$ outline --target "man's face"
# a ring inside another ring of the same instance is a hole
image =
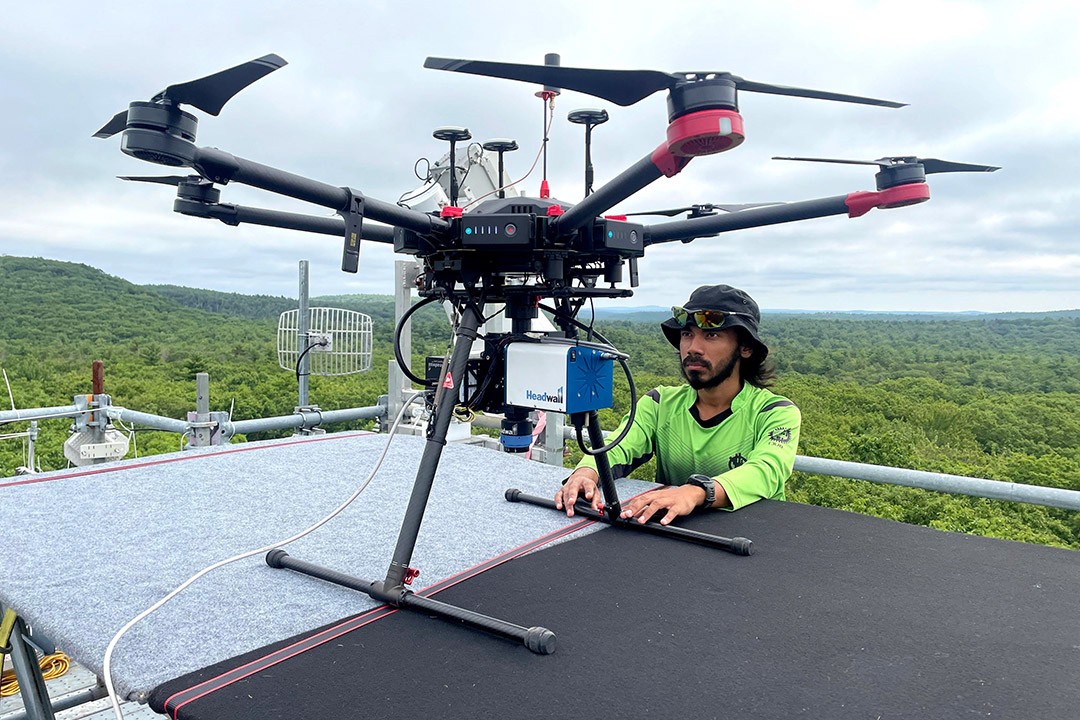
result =
[[[696,390],[707,389],[719,386],[738,369],[740,358],[751,356],[751,348],[739,347],[737,331],[732,328],[703,330],[693,325],[682,328],[680,344],[681,371],[688,384]]]

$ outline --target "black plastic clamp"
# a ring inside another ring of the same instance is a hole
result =
[[[345,227],[344,244],[341,269],[346,272],[354,273],[358,272],[362,224],[364,217],[364,196],[358,191],[348,188],[343,188],[348,194],[349,198],[345,209],[339,212],[345,220]]]

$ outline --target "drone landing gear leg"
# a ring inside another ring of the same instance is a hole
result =
[[[752,541],[743,537],[727,538],[669,525],[663,525],[653,519],[643,523],[620,517],[621,506],[606,453],[599,453],[595,458],[604,500],[604,512],[597,512],[585,501],[579,499],[574,508],[575,514],[623,528],[656,534],[726,550],[738,555],[750,555],[753,551]],[[522,502],[558,510],[553,499],[526,494],[517,489],[510,488],[504,495],[509,502]],[[587,426],[591,448],[603,447],[605,440],[596,411],[589,411]]]
[[[537,654],[554,653],[556,638],[554,632],[542,627],[527,628],[415,594],[404,587],[416,576],[409,566],[440,457],[455,404],[456,390],[463,381],[470,350],[482,318],[473,307],[468,306],[456,331],[457,336],[450,364],[451,387],[445,389],[436,409],[391,563],[384,581],[371,581],[358,578],[291,557],[281,549],[271,550],[266,557],[267,564],[276,568],[285,568],[366,593],[374,599],[391,605],[458,622],[502,637],[520,642]]]

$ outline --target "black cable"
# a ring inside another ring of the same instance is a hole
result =
[[[297,359],[295,369],[297,382],[299,383],[301,376],[300,368],[302,360],[314,347],[320,347],[324,345],[321,343],[311,343],[300,353]],[[308,373],[303,373],[303,376],[309,376],[310,372]]]
[[[595,323],[595,306],[593,298],[590,297],[588,300],[590,307],[590,317],[589,328],[587,332],[587,336],[590,337],[593,335],[593,327]]]
[[[617,438],[608,444],[598,449],[591,449],[584,446],[581,426],[575,425],[577,440],[579,447],[584,454],[594,456],[608,452],[619,444],[627,435],[635,420],[637,400],[636,388],[628,366],[623,358],[617,357],[616,359],[622,367],[630,388],[631,400],[629,415],[622,431]]]
[[[406,196],[404,195],[398,199],[396,204],[403,207],[408,207],[403,204],[424,194],[432,187],[433,183],[425,181],[425,184],[416,192],[411,195]]]
[[[464,183],[474,165],[478,164],[478,161],[474,162],[469,156],[469,150],[475,145],[481,148],[480,152],[482,156],[483,149],[481,143],[473,142],[466,147],[466,158],[468,162],[465,172],[459,183],[459,188],[464,185]]]
[[[482,319],[482,324],[488,323],[487,322],[497,316],[501,313],[505,311],[506,307],[505,303],[491,315]]]
[[[540,303],[538,307],[557,316],[562,318],[599,339],[604,344],[614,347],[611,342],[607,340],[604,336],[590,326],[585,325],[572,316],[565,312],[544,304]]]
[[[421,379],[414,375],[401,354],[400,339],[404,325],[414,313],[423,307],[437,300],[437,296],[429,296],[414,305],[404,312],[399,320],[394,332],[393,345],[395,357],[399,367],[406,376],[411,381],[426,388],[433,388],[437,386],[438,382],[430,382],[425,379]]]
[[[430,161],[425,157],[420,157],[414,164],[414,174],[421,180],[426,183],[431,180],[431,166]],[[422,160],[427,164],[427,170],[424,176],[422,176],[417,172],[417,167]]]
[[[633,423],[636,415],[637,396],[636,389],[629,367],[623,358],[616,357],[624,371],[630,390],[630,398],[631,402],[628,420],[619,436],[609,444],[595,450],[591,450],[585,447],[580,426],[575,426],[578,444],[583,453],[587,455],[597,455],[607,452],[619,444],[625,437]],[[614,347],[603,335],[580,322],[573,317],[564,312],[541,303],[538,307],[553,314],[586,331],[595,336],[608,346]]]

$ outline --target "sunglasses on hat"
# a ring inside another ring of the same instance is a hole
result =
[[[673,318],[678,324],[685,327],[691,317],[700,329],[716,329],[724,327],[728,317],[739,316],[753,318],[751,314],[716,310],[701,310],[691,312],[680,306],[673,306],[671,309]]]

